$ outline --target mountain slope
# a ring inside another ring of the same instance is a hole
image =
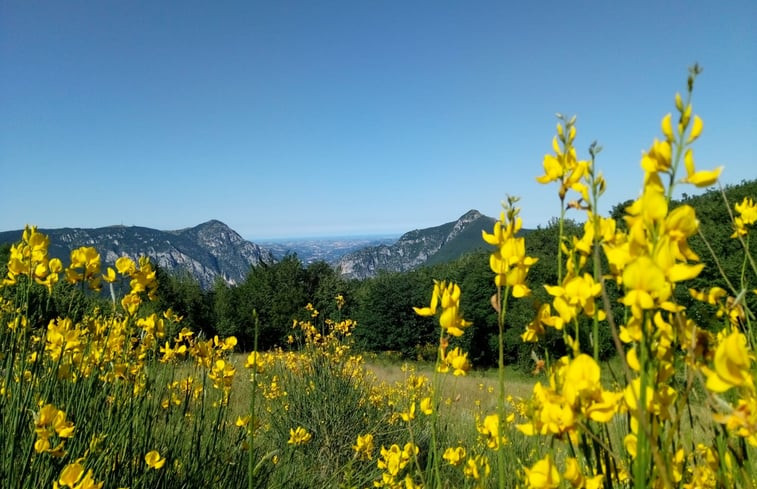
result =
[[[491,232],[495,219],[483,215],[475,210],[471,210],[456,220],[434,227],[411,231],[401,236],[395,244],[369,247],[347,254],[338,262],[337,266],[344,277],[361,279],[374,276],[380,271],[406,271],[422,265],[452,260],[467,252],[477,249],[485,245],[481,238],[481,229]]]
[[[103,267],[112,266],[118,257],[126,255],[134,259],[142,255],[149,256],[153,262],[169,271],[184,271],[195,277],[204,288],[209,288],[219,275],[230,284],[239,283],[244,279],[250,267],[262,263],[273,263],[273,257],[270,251],[246,240],[222,222],[212,220],[194,227],[173,231],[163,231],[142,227],[113,226],[93,229],[75,228],[39,229],[51,238],[50,256],[61,258],[64,264],[68,263],[71,250],[84,246],[94,246],[100,254]],[[0,243],[20,241],[22,231],[0,232]]]

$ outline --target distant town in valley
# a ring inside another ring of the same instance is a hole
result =
[[[336,264],[344,255],[362,248],[393,244],[399,239],[400,233],[390,235],[325,236],[319,237],[284,238],[259,240],[250,238],[249,240],[258,244],[270,250],[277,261],[289,254],[295,254],[303,263],[307,264],[319,261],[324,261],[330,264]]]

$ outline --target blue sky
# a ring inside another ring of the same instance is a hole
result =
[[[101,2],[8,0],[0,3],[0,230],[18,229],[28,223],[46,227],[95,227],[118,224],[177,229],[219,218],[248,239],[303,236],[398,233],[451,221],[472,208],[497,217],[506,194],[520,195],[525,227],[541,226],[560,211],[555,187],[536,184],[544,154],[550,151],[557,112],[578,116],[577,146],[582,157],[594,139],[603,145],[598,164],[608,181],[604,212],[617,202],[637,196],[641,184],[640,155],[660,133],[660,117],[673,110],[673,95],[685,89],[686,70],[695,60],[705,68],[695,87],[694,109],[704,120],[705,130],[694,148],[698,167],[725,165],[723,184],[757,177],[757,28],[757,1],[628,2],[380,1]]]

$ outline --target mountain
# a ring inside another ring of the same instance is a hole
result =
[[[251,266],[263,263],[274,263],[274,258],[270,251],[246,240],[222,222],[212,220],[194,227],[172,231],[162,231],[144,227],[130,226],[114,226],[92,229],[77,228],[43,229],[38,230],[50,236],[49,254],[62,260],[64,265],[68,263],[71,250],[83,246],[93,246],[99,251],[103,267],[112,266],[117,258],[126,255],[136,260],[141,255],[149,256],[152,262],[169,271],[184,271],[195,277],[204,288],[210,288],[217,277],[221,277],[231,285],[243,281]],[[0,232],[0,243],[19,242],[22,230]]]
[[[374,276],[380,271],[406,271],[424,265],[452,260],[467,252],[486,246],[481,237],[481,230],[491,232],[495,219],[483,215],[476,210],[470,210],[455,221],[434,227],[411,231],[401,236],[395,243],[363,248],[342,257],[337,264],[343,277],[363,279]]]

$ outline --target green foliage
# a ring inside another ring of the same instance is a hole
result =
[[[268,484],[274,487],[335,487],[343,474],[332,469],[350,466],[353,479],[363,473],[362,487],[367,486],[375,475],[375,464],[371,462],[351,462],[354,453],[352,448],[358,435],[376,432],[377,428],[386,422],[385,412],[368,401],[370,394],[370,387],[360,375],[354,375],[353,367],[348,367],[344,360],[338,360],[319,351],[308,351],[312,362],[306,371],[296,371],[279,364],[270,374],[277,375],[286,390],[286,395],[265,419],[271,428],[266,441],[269,446],[263,451],[283,448],[281,457],[286,462],[289,458],[291,467],[296,467],[295,471],[274,471]],[[300,426],[313,436],[311,441],[296,449],[288,444],[292,428]]]
[[[698,196],[684,195],[683,199],[673,205],[686,204],[695,208],[697,217],[700,221],[700,234],[690,238],[690,246],[699,256],[705,266],[699,276],[689,282],[686,286],[700,290],[714,286],[722,287],[736,297],[741,289],[750,290],[757,287],[753,274],[744,274],[745,261],[746,257],[740,241],[730,237],[733,232],[732,221],[723,217],[733,213],[734,205],[747,197],[757,197],[757,179],[726,187],[723,190],[728,203],[728,207],[720,190],[715,189]],[[692,300],[687,289],[678,291],[677,298],[687,309],[688,314],[702,326],[712,328],[722,322],[722,318],[717,318],[711,308],[700,302]],[[748,294],[745,298],[751,310],[755,310],[757,304],[753,294]],[[719,271],[717,260],[728,278],[734,279],[740,277],[740,281],[728,283]],[[749,253],[753,256],[757,256],[757,242],[751,241],[749,245]]]
[[[187,327],[196,332],[201,332],[208,336],[215,335],[218,331],[214,324],[215,318],[213,308],[212,295],[204,291],[198,281],[187,273],[171,273],[162,268],[156,266],[156,277],[158,282],[157,299],[154,304],[157,311],[164,311],[170,309],[176,314],[182,317],[181,327]],[[175,336],[176,331],[169,331],[167,336]]]
[[[243,283],[236,286],[230,286],[221,280],[217,280],[212,291],[216,329],[222,335],[236,335],[243,349],[251,350],[254,327],[251,311],[256,310],[260,321],[259,344],[261,351],[284,343],[290,332],[293,319],[303,318],[303,306],[310,302],[325,316],[335,316],[336,308],[334,299],[337,294],[344,294],[348,287],[333,269],[324,262],[316,262],[304,268],[302,262],[294,255],[288,255],[273,265],[262,264],[252,268]]]
[[[412,356],[416,346],[436,342],[436,330],[432,320],[417,316],[413,310],[413,306],[421,306],[428,303],[431,280],[426,273],[417,271],[408,273],[381,273],[375,278],[364,281],[361,299],[356,316],[358,323],[355,334],[359,346],[368,350],[377,351],[386,350],[399,351],[407,357]]]

